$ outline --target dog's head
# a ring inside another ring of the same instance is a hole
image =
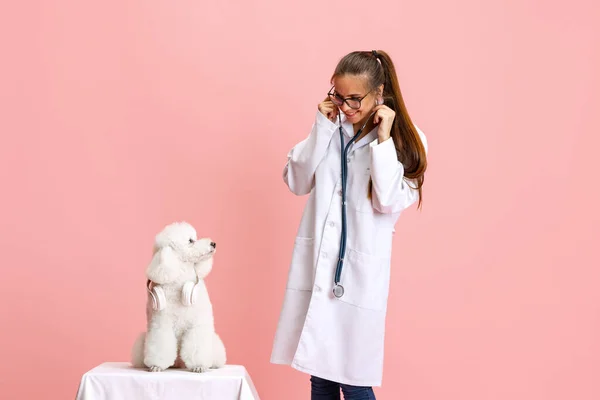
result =
[[[216,251],[216,245],[211,238],[197,238],[196,230],[187,222],[175,222],[165,227],[155,238],[153,259],[147,270],[148,279],[163,284],[183,280],[189,280],[193,277],[193,273],[202,279],[209,273],[212,266],[212,258]]]
[[[156,252],[167,247],[171,248],[183,262],[190,262],[195,264],[212,257],[216,250],[216,244],[209,238],[204,238],[198,239],[196,231],[189,223],[183,222],[176,222],[166,226],[156,237],[154,247]]]

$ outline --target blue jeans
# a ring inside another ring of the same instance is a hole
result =
[[[372,387],[353,386],[337,383],[313,376],[310,379],[311,383],[311,400],[340,400],[340,388],[343,393],[345,400],[376,400]]]

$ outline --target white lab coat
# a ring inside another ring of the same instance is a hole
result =
[[[381,386],[384,351],[384,337],[394,226],[402,211],[418,200],[418,192],[409,187],[403,176],[404,170],[397,157],[392,138],[378,144],[377,127],[352,146],[348,153],[347,206],[347,238],[346,251],[340,283],[346,290],[342,298],[334,298],[332,291],[341,235],[341,156],[339,127],[317,111],[316,120],[308,137],[296,145],[289,153],[283,176],[290,190],[297,195],[310,194],[298,229],[292,254],[284,300],[275,336],[271,358],[272,363],[290,365],[297,370],[336,382],[358,386]],[[342,125],[345,144],[354,135],[352,124],[342,115]],[[368,187],[370,177],[373,182],[373,196],[369,200]],[[426,147],[426,136],[419,130],[423,142]]]

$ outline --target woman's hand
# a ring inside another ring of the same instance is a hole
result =
[[[391,130],[396,113],[392,109],[385,105],[382,105],[375,107],[375,115],[373,121],[374,124],[379,125],[378,133],[379,143],[380,143],[390,138]]]
[[[327,97],[325,100],[318,105],[318,110],[332,122],[337,122],[334,120],[336,120],[339,110],[337,106]]]

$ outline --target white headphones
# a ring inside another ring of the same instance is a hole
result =
[[[166,297],[164,291],[160,286],[156,285],[152,281],[148,280],[147,283],[147,289],[152,299],[152,304],[153,310],[158,311],[163,310],[166,306]],[[182,291],[182,303],[186,306],[190,306],[195,304],[195,290],[198,284],[193,282],[189,281],[184,284]]]

